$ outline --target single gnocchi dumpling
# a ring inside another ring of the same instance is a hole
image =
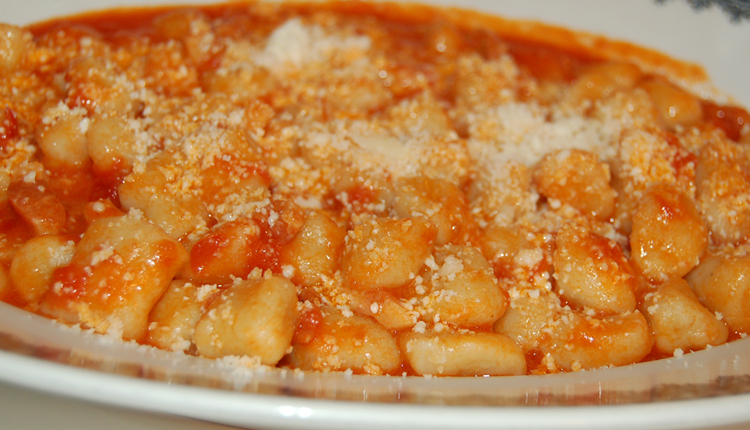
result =
[[[572,85],[568,98],[574,103],[579,103],[587,101],[603,99],[611,96],[619,92],[628,90],[634,87],[642,76],[643,72],[635,65],[626,63],[606,63],[592,66],[586,69],[577,79]]]
[[[471,246],[448,246],[436,249],[436,257],[428,262],[433,267],[422,275],[426,278],[426,291],[419,301],[417,308],[424,319],[428,321],[443,322],[459,327],[472,327],[492,325],[501,316],[508,305],[505,293],[494,276],[492,268],[478,250]]]
[[[352,310],[362,315],[371,317],[388,330],[397,331],[409,329],[415,326],[418,322],[420,314],[415,308],[411,301],[397,296],[387,290],[362,290],[347,288],[343,288],[341,292],[348,300]]]
[[[208,214],[203,204],[191,193],[176,193],[176,185],[172,183],[175,179],[171,174],[165,174],[170,168],[170,161],[171,157],[163,156],[148,163],[143,171],[134,172],[127,176],[118,188],[119,196],[123,208],[127,210],[134,209],[141,210],[149,219],[162,228],[173,237],[177,239],[205,225],[208,220]]]
[[[550,331],[549,326],[561,316],[562,310],[559,297],[552,292],[542,291],[535,289],[526,289],[522,290],[513,290],[509,305],[502,317],[493,324],[493,332],[506,335],[513,340],[523,349],[525,354],[539,349],[541,343],[547,339]]]
[[[565,313],[555,320],[551,328],[552,334],[540,345],[540,350],[552,358],[550,365],[557,366],[568,371],[572,370],[591,369],[609,366],[620,366],[638,362],[650,353],[654,342],[650,327],[642,314],[637,311],[601,318],[594,317],[578,313]]]
[[[750,237],[750,202],[746,197],[750,190],[750,172],[747,165],[747,155],[744,150],[725,138],[715,141],[710,141],[701,147],[698,153],[698,160],[696,170],[696,199],[713,238],[720,243],[740,243]]]
[[[24,62],[25,53],[29,47],[32,37],[29,32],[19,27],[4,23],[0,25],[0,69],[7,73],[15,70]]]
[[[726,342],[728,335],[728,329],[718,316],[702,305],[695,294],[686,281],[680,278],[674,278],[661,285],[645,287],[641,292],[642,298],[639,305],[639,310],[645,317],[654,331],[655,348],[661,353],[672,354],[678,350],[685,352],[702,349],[709,345],[715,346]]]
[[[344,252],[341,258],[341,269],[345,282],[355,288],[363,289],[392,288],[403,286],[419,273],[432,249],[436,234],[435,226],[424,218],[419,216],[405,219],[369,218],[348,232]]]
[[[750,281],[750,257],[741,250],[737,255],[716,254],[708,256],[685,277],[701,303],[725,322],[730,329],[742,333],[750,332]]]
[[[87,146],[87,139],[86,134],[90,121],[84,109],[69,110],[64,107],[58,107],[54,121],[46,128],[39,133],[39,144],[47,164],[59,168],[68,168],[82,165],[90,162]]]
[[[285,278],[273,276],[272,277],[239,281],[221,291],[207,308],[196,325],[193,335],[193,340],[200,354],[207,357],[241,356],[258,357],[261,363],[267,365],[275,365],[289,351],[295,327],[294,323],[297,313],[297,299],[296,288]]]
[[[638,85],[648,93],[664,125],[670,128],[692,125],[702,119],[703,113],[702,105],[696,97],[662,78],[649,78]]]
[[[416,333],[412,332],[402,335],[399,339],[401,348],[410,365],[417,374],[424,375],[457,376],[480,375],[522,375],[526,373],[526,360],[522,349],[512,340],[505,335],[492,333]]]
[[[141,218],[135,212],[125,216],[99,219],[91,224],[76,247],[70,263],[55,270],[51,282],[51,286],[42,299],[40,306],[41,312],[70,323],[80,323],[101,332],[120,336],[125,339],[142,339],[148,329],[148,315],[175,275],[187,261],[188,255],[183,245],[172,238],[162,229]]]
[[[138,144],[137,131],[131,124],[126,117],[113,113],[99,115],[92,118],[86,132],[86,138],[87,152],[91,159],[95,169],[104,175],[115,176],[123,176],[131,172],[132,168],[140,156],[147,152],[147,147],[142,143]]]
[[[644,276],[653,281],[663,281],[672,277],[682,277],[698,264],[708,246],[708,231],[693,201],[673,186],[665,184],[653,186],[639,201],[633,218],[632,233],[630,237],[630,243],[633,261]]]
[[[601,162],[595,154],[580,150],[562,150],[545,156],[535,169],[533,174],[534,182],[541,194],[550,199],[549,204],[554,207],[563,204],[568,204],[585,214],[603,221],[608,221],[614,212],[616,194],[610,184],[611,177],[609,166],[605,163]]]
[[[44,235],[35,238],[25,243],[18,251],[12,260],[9,273],[15,290],[28,304],[35,306],[47,292],[52,285],[52,279],[56,269],[68,265],[75,254],[75,244],[71,237],[61,236]]]
[[[586,227],[567,223],[558,233],[556,243],[557,247],[553,258],[557,293],[577,307],[592,309],[597,312],[610,315],[632,312],[636,307],[636,298],[635,294],[636,278],[630,263],[619,244],[597,234]]]
[[[351,370],[375,375],[393,372],[401,365],[401,353],[393,335],[371,319],[347,312],[346,314],[334,308],[321,308],[321,318],[315,326],[314,335],[308,339],[301,339],[294,343],[289,359],[290,364],[303,370],[336,371]]]
[[[163,349],[175,351],[187,351],[191,350],[194,331],[197,324],[204,312],[207,305],[211,303],[215,295],[219,293],[217,285],[204,285],[200,286],[192,284],[184,280],[173,280],[167,289],[149,314],[149,319],[147,343]]]
[[[179,274],[179,278],[201,283],[212,284],[225,284],[231,282],[234,277],[244,278],[255,268],[269,269],[277,266],[277,253],[276,248],[269,244],[268,238],[264,236],[261,226],[252,219],[243,218],[217,225],[190,246],[190,261]]]
[[[425,217],[437,230],[435,241],[436,245],[441,245],[449,243],[458,244],[464,243],[475,235],[476,227],[470,213],[468,202],[458,186],[442,180],[427,178],[405,178],[395,184],[394,188],[386,193],[386,201],[399,218]]]
[[[293,270],[292,281],[302,285],[311,285],[321,282],[322,277],[333,277],[337,269],[344,247],[346,230],[339,225],[323,212],[309,211],[306,216],[303,225],[291,241],[279,248],[279,261],[282,266],[290,266]]]

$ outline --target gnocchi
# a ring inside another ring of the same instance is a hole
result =
[[[256,280],[249,280],[232,285],[220,292],[218,297],[206,308],[194,327],[193,340],[200,354],[209,357],[221,357],[229,355],[258,357],[262,364],[273,365],[283,358],[290,346],[294,332],[294,322],[296,318],[297,306],[296,290],[293,284],[284,278],[278,277],[270,277]]]
[[[498,25],[472,12],[397,4],[387,10],[368,2],[285,3],[271,7],[235,3],[138,11],[121,10],[21,27],[0,23],[0,300],[70,325],[178,353],[243,364],[295,370],[401,376],[474,376],[539,375],[627,365],[720,345],[750,332],[750,183],[749,114],[741,106],[726,106],[693,91],[708,82],[698,69],[640,48],[598,38],[551,38],[544,24]]]

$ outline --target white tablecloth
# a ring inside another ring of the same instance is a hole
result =
[[[11,385],[0,383],[0,428],[4,430],[85,430],[89,429],[116,430],[226,430],[235,428],[190,419],[166,415],[161,415],[100,405],[69,398],[56,396]]]

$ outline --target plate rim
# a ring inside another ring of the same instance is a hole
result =
[[[304,429],[348,429],[358,417],[367,416],[367,420],[356,422],[362,430],[388,427],[418,429],[451,429],[458,425],[474,428],[553,429],[568,430],[600,427],[604,422],[611,430],[640,429],[683,429],[735,424],[750,421],[750,393],[726,396],[652,403],[568,407],[564,406],[447,406],[379,403],[301,398],[292,396],[257,394],[165,383],[79,368],[0,350],[0,380],[27,388],[95,403],[159,413],[171,414],[234,426],[289,427]],[[648,413],[648,424],[638,417]],[[607,421],[613,416],[619,419],[615,422]],[[16,369],[12,373],[1,369]]]

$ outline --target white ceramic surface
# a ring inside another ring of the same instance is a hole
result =
[[[673,359],[613,369],[539,377],[428,379],[258,372],[205,360],[139,348],[63,327],[0,303],[0,380],[28,388],[148,413],[168,413],[238,426],[258,428],[397,428],[424,429],[452,428],[669,429],[705,428],[750,422],[750,355],[750,339]],[[662,50],[679,58],[703,64],[719,87],[735,95],[742,104],[750,105],[750,23],[734,25],[717,9],[696,13],[682,0],[675,0],[659,6],[651,0],[553,0],[459,1],[439,0],[432,3],[458,5],[518,18],[532,19],[606,35]],[[62,14],[126,4],[150,4],[144,0],[0,0],[0,20],[22,24]],[[91,405],[72,403],[82,409],[82,424]],[[549,399],[556,406],[541,406]],[[35,392],[23,391],[33,400]],[[7,384],[0,393],[12,391]]]

